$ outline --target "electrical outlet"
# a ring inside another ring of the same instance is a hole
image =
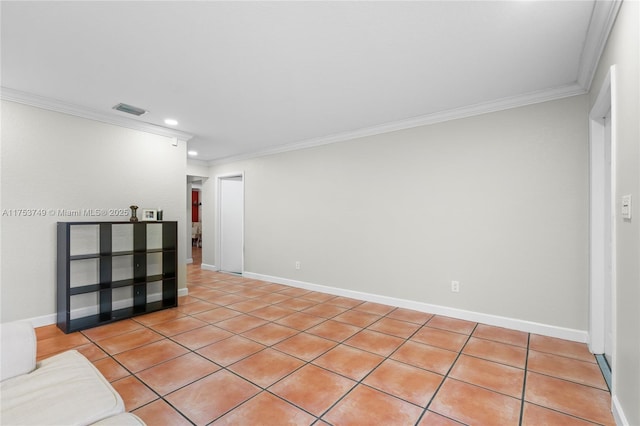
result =
[[[460,283],[457,281],[452,281],[451,284],[451,291],[457,293],[460,291]]]
[[[301,268],[301,263],[300,261],[296,261],[295,264],[295,268],[296,270],[300,270]]]

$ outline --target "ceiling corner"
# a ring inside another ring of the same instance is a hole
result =
[[[612,29],[619,10],[623,0],[595,0],[594,6],[584,45],[580,63],[577,82],[587,91],[589,90],[597,68],[598,63],[606,45],[610,33]]]

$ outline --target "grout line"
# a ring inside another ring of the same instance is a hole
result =
[[[525,360],[524,371],[522,391],[521,398],[521,405],[519,421],[519,425],[522,425],[524,413],[525,400],[526,386],[527,382],[528,366],[528,362],[530,347],[530,343],[531,335],[529,332],[527,335],[527,344]]]

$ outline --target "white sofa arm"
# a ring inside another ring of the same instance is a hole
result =
[[[0,382],[19,375],[30,373],[36,366],[36,337],[34,328],[30,322],[23,321],[0,324]]]

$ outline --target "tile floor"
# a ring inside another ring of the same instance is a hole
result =
[[[188,268],[189,296],[180,298],[179,307],[66,335],[53,326],[37,328],[39,359],[74,347],[90,359],[121,394],[128,410],[134,412],[150,425],[313,425],[460,425],[566,425],[615,424],[610,411],[610,393],[595,360],[586,345],[409,310],[203,270],[196,263]]]

